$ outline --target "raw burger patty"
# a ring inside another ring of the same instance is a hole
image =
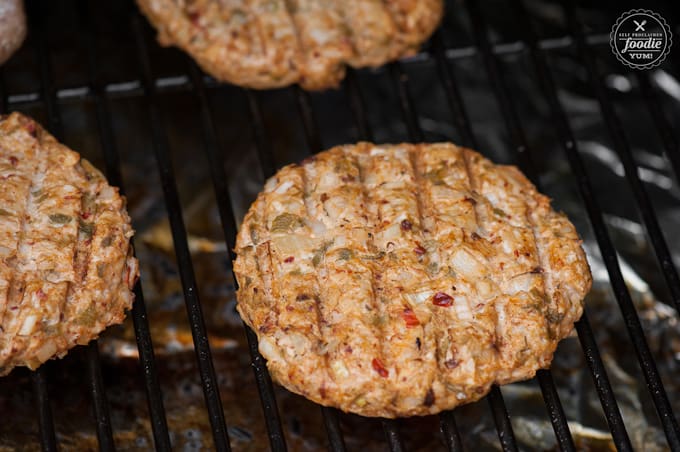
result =
[[[23,4],[23,0],[0,0],[0,64],[3,64],[18,48],[26,37],[26,22]]]
[[[131,290],[138,276],[138,264],[132,253],[129,241],[133,233],[125,207],[125,201],[116,188],[109,186],[101,173],[75,152],[60,144],[33,120],[17,112],[0,118],[0,375],[8,374],[15,366],[27,366],[33,370],[50,358],[64,356],[68,350],[78,344],[86,344],[108,326],[123,321],[126,309],[130,308],[134,297]]]
[[[346,64],[356,67],[377,66],[414,52],[427,39],[437,26],[443,14],[442,0],[203,0],[136,0],[141,9],[158,31],[159,42],[165,45],[174,45],[188,52],[206,72],[221,80],[252,88],[272,88],[298,83],[305,89],[321,89],[337,86],[344,76]]]
[[[565,216],[552,210],[549,201],[513,166],[496,165],[475,152],[449,143],[382,145],[361,143],[325,151],[298,165],[288,165],[271,178],[246,215],[237,238],[234,268],[239,282],[238,309],[245,322],[257,333],[261,352],[274,379],[288,389],[321,404],[368,416],[392,417],[431,414],[482,398],[493,385],[531,378],[538,369],[548,367],[558,342],[572,331],[573,324],[582,314],[584,297],[591,287],[591,273],[576,230]]]

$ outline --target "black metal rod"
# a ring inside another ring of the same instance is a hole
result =
[[[652,205],[637,172],[637,168],[622,126],[598,74],[594,58],[586,42],[580,21],[577,16],[576,9],[572,1],[563,1],[570,30],[574,33],[580,58],[585,64],[592,87],[597,96],[603,118],[611,134],[639,209],[642,215],[647,231],[676,305],[676,309],[680,310],[680,282]],[[622,310],[650,393],[670,446],[674,450],[680,450],[680,429],[646,340],[640,321],[620,271],[615,251],[607,234],[606,228],[603,223],[600,233],[606,249],[601,250],[611,276],[613,276],[612,284]],[[597,204],[593,198],[594,207]]]
[[[313,111],[310,98],[308,93],[302,90],[298,85],[293,88],[302,120],[308,147],[312,154],[322,151],[322,141]],[[329,442],[329,449],[336,452],[344,452],[346,449],[339,421],[338,410],[328,407],[321,407],[322,414]]]
[[[585,310],[580,320],[574,324],[584,353],[586,362],[592,374],[595,387],[617,450],[623,452],[632,452],[633,449],[624,423],[610,382],[605,368]]]
[[[418,117],[410,91],[408,88],[408,76],[403,70],[399,61],[390,64],[389,69],[395,88],[399,98],[403,119],[407,127],[408,135],[410,140],[416,142],[422,142],[426,139],[419,123]]]
[[[581,318],[575,325],[576,330],[599,397],[609,427],[618,450],[632,451],[632,446],[627,432],[605,368],[603,363],[585,311]],[[519,28],[523,33],[523,41],[528,45],[534,68],[537,74],[540,86],[549,103],[550,109],[558,128],[560,137],[566,152],[570,153],[575,144],[567,116],[560,104],[553,78],[528,17],[527,13],[521,0],[513,0],[513,4],[519,24]],[[586,177],[585,182],[589,183]]]
[[[272,150],[266,135],[266,129],[257,97],[257,93],[252,90],[246,90],[247,97],[251,119],[253,123],[253,130],[256,148],[264,178],[267,179],[276,173],[276,166],[274,162]]]
[[[373,136],[366,113],[365,103],[360,90],[358,77],[355,69],[347,67],[347,71],[345,84],[346,88],[346,92],[349,98],[350,106],[353,116],[359,139],[369,141],[373,141]]]
[[[438,30],[433,39],[433,48],[435,55],[437,70],[441,81],[444,87],[447,101],[452,117],[454,123],[460,133],[463,145],[477,149],[479,148],[471,126],[471,122],[468,115],[455,77],[455,72],[451,69],[451,64],[446,56],[446,51],[442,34]]]
[[[31,374],[32,383],[37,405],[41,449],[45,452],[49,452],[58,451],[55,433],[53,417],[49,397],[45,373],[45,366],[43,365]]]
[[[96,422],[96,428],[99,447],[99,451],[115,451],[115,445],[112,430],[108,403],[105,392],[99,356],[98,346],[96,341],[91,341],[87,347],[87,369],[90,382],[90,390],[93,402],[93,409]]]
[[[487,397],[492,413],[501,446],[504,451],[509,452],[517,452],[518,450],[512,427],[506,407],[500,389],[497,385],[493,385]]]
[[[195,92],[199,100],[205,144],[204,148],[207,156],[224,236],[230,261],[234,261],[236,257],[234,253],[237,228],[235,221],[233,208],[228,189],[228,178],[218,151],[219,147],[216,132],[215,123],[203,80],[199,69],[192,61],[188,61],[190,78]],[[256,347],[248,347],[252,354],[251,359],[262,406],[271,449],[275,451],[286,451],[286,445],[272,383],[263,359]],[[236,277],[232,273],[234,284],[238,287]]]
[[[680,145],[678,140],[675,135],[672,127],[665,115],[659,101],[656,91],[648,79],[652,76],[648,73],[638,71],[635,73],[641,93],[649,112],[662,140],[666,157],[672,166],[676,181],[680,183]]]
[[[392,419],[382,419],[381,422],[387,443],[390,451],[393,452],[401,452],[405,451],[404,445],[399,432],[399,428],[396,420]]]
[[[462,452],[463,450],[462,442],[456,422],[454,414],[452,410],[442,412],[439,416],[440,429],[444,438],[447,449],[452,452]]]
[[[217,450],[229,451],[230,447],[227,429],[206,327],[203,315],[190,252],[178,193],[166,135],[163,129],[163,121],[157,104],[154,84],[140,17],[136,12],[132,18],[134,31],[139,54],[139,58],[153,139],[153,148],[160,175],[167,213],[170,224],[185,302],[190,324],[199,371],[213,436],[214,445]]]
[[[546,370],[542,369],[537,371],[537,377],[543,396],[544,401],[548,412],[551,423],[555,432],[560,450],[565,451],[577,451],[573,441],[566,417],[551,373]]]
[[[314,115],[309,94],[296,85],[293,88],[298,107],[302,120],[308,147],[313,154],[323,150],[322,140],[319,132],[319,128]]]

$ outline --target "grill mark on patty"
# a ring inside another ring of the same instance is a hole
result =
[[[312,298],[315,311],[318,334],[319,346],[325,349],[329,341],[327,333],[327,323],[325,319],[324,312],[325,301],[322,297],[322,292],[320,289],[319,277],[317,273],[313,272],[313,289]],[[315,218],[310,213],[309,183],[308,176],[306,169],[306,165],[296,168],[300,173],[302,181],[302,198],[305,214],[304,218]],[[328,352],[324,350],[325,351],[321,352],[325,377],[328,378],[329,361]],[[324,381],[321,387],[325,387],[326,382]]]
[[[466,196],[475,199],[482,194],[478,190],[477,174],[475,174],[472,159],[477,157],[477,154],[472,152],[465,148],[460,148],[460,153],[464,163],[466,182],[469,192]],[[499,350],[498,343],[499,339],[498,334],[499,326],[502,330],[504,325],[500,325],[503,320],[503,312],[499,313],[499,309],[498,296],[496,296],[494,306],[495,313],[494,322],[494,331],[491,345],[491,349],[495,351],[493,360],[498,363],[502,358],[502,350]],[[486,236],[484,220],[484,216],[480,211],[480,203],[476,201],[472,204],[476,226],[476,231],[468,231],[473,232],[482,236]],[[497,295],[499,292],[497,279],[492,277],[490,283],[494,285],[492,289]],[[479,369],[480,363],[476,356],[471,356],[476,369]],[[488,264],[485,259],[484,263],[488,270]],[[487,367],[490,363],[482,363]],[[480,304],[483,300],[477,300]],[[502,274],[496,276],[501,278]]]
[[[38,169],[38,159],[22,159],[25,161],[17,163],[17,167],[12,178],[20,177],[24,182],[19,188],[24,190],[11,197],[15,202],[12,210],[15,218],[16,229],[11,229],[2,236],[10,237],[11,242],[0,244],[10,250],[8,257],[0,260],[1,269],[0,278],[6,277],[6,291],[0,294],[0,334],[5,329],[4,324],[5,313],[17,291],[16,283],[16,269],[19,247],[23,237],[23,232],[26,226],[26,213],[32,189],[40,173]],[[9,126],[8,116],[3,116],[0,120],[0,133],[4,133],[3,129]],[[28,173],[20,170],[25,166],[31,164]],[[21,129],[14,129],[10,134],[21,133]],[[36,147],[32,152],[39,152]],[[13,153],[12,157],[18,158]]]
[[[423,369],[429,369],[427,380],[421,389],[424,390],[423,400],[429,400],[434,397],[433,387],[435,380],[439,380],[442,374],[438,359],[444,352],[440,348],[442,337],[446,333],[449,314],[448,309],[443,311],[427,300],[424,304],[428,315],[425,322],[421,322],[422,337],[419,336],[416,340],[421,357],[425,362],[422,366]],[[434,228],[434,222],[437,214],[431,195],[431,190],[427,190],[423,178],[423,146],[419,145],[408,149],[410,163],[416,185],[416,196],[418,211],[418,223],[420,227],[422,243],[426,244],[432,240],[437,241],[438,237]],[[428,268],[431,263],[436,263],[439,267],[443,261],[438,244],[436,250],[430,250]],[[428,279],[435,279],[435,275],[430,275]]]
[[[359,174],[359,184],[362,192],[362,196],[366,217],[366,227],[368,231],[376,231],[376,226],[380,221],[377,206],[369,193],[366,183],[366,170],[365,165],[361,162],[366,152],[357,152],[356,147],[352,153],[354,164],[358,170]],[[390,363],[386,362],[387,356],[385,348],[386,342],[386,333],[385,322],[379,321],[375,326],[376,336],[378,340],[377,354],[376,358],[389,367]],[[378,314],[380,319],[386,318],[387,314],[383,306],[379,301],[376,293],[380,287],[374,271],[370,268],[371,278],[370,276],[371,296],[370,304]],[[367,241],[367,247],[369,251],[377,249],[374,239],[374,235],[370,234]],[[360,145],[363,150],[368,150],[370,146],[369,144]],[[343,149],[343,155],[348,156],[347,151]],[[366,365],[368,368],[369,364],[367,361]]]
[[[23,306],[31,287],[30,278],[26,278],[25,273],[21,271],[21,261],[25,259],[23,249],[28,235],[30,220],[32,213],[34,202],[34,193],[36,189],[42,187],[42,182],[45,176],[47,165],[47,160],[38,155],[38,165],[30,183],[25,204],[26,206],[22,219],[17,244],[17,254],[14,267],[14,276],[10,289],[10,298],[8,301],[8,309],[3,319],[3,324],[4,334],[6,338],[6,347],[3,358],[12,353],[12,347],[19,348],[16,344],[16,337],[23,318],[22,311]],[[36,153],[42,153],[40,149],[36,147]]]

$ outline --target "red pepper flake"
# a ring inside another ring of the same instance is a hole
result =
[[[409,328],[414,327],[420,325],[420,323],[417,317],[411,308],[404,308],[403,312],[402,313],[402,317],[405,322],[407,327]]]
[[[433,297],[433,304],[437,306],[444,307],[449,307],[452,305],[453,299],[451,296],[445,293],[441,292],[437,292]]]
[[[389,373],[380,359],[376,358],[375,357],[372,361],[372,366],[373,368],[381,377],[386,378],[389,376]]]
[[[35,123],[31,122],[30,122],[26,125],[25,130],[29,132],[34,138],[36,135],[36,127]]]
[[[40,289],[36,292],[37,297],[41,300],[45,300],[47,297],[47,295],[42,291],[44,290]]]
[[[16,167],[19,161],[17,157],[13,156],[10,156],[9,159],[12,166]]]
[[[84,219],[88,219],[90,217],[91,213],[86,211],[81,213],[81,218]]]
[[[481,235],[480,237],[476,232],[472,232],[471,237],[473,240],[477,240],[481,239]]]
[[[327,201],[329,198],[328,194],[326,193],[322,193],[320,196],[320,200],[323,202]]]
[[[408,231],[412,229],[412,224],[408,219],[403,219],[400,225],[402,231]]]
[[[419,245],[415,247],[413,251],[419,256],[421,256],[425,254],[426,252],[426,250],[421,246]]]
[[[520,253],[519,254],[519,250],[514,250],[514,253],[515,257],[519,257]]]
[[[290,256],[284,259],[285,264],[286,263],[290,263],[294,261],[294,256]]]

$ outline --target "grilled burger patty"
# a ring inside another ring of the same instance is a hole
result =
[[[141,9],[158,31],[159,42],[164,45],[174,45],[188,52],[204,70],[221,80],[253,88],[272,88],[298,83],[305,89],[321,89],[337,86],[344,76],[346,64],[356,67],[381,65],[389,61],[414,52],[431,34],[441,19],[443,12],[442,0],[203,0],[136,0]]]
[[[288,389],[321,404],[364,415],[390,417],[431,414],[482,398],[494,383],[503,384],[532,377],[538,369],[548,367],[559,340],[567,336],[582,313],[584,297],[592,285],[589,267],[574,226],[513,166],[497,166],[476,152],[447,143],[383,145],[363,143],[326,150],[299,165],[288,165],[271,178],[246,215],[237,238],[234,268],[239,283],[238,310],[245,321],[257,333],[261,352],[274,379]]]
[[[27,366],[34,369],[50,358],[64,356],[68,350],[78,344],[86,344],[108,326],[122,322],[125,310],[130,308],[134,297],[131,290],[138,276],[138,264],[132,253],[129,241],[133,233],[125,207],[125,201],[116,188],[109,186],[101,173],[75,152],[60,144],[33,120],[17,112],[0,118],[0,375],[8,374],[15,366]]]
[[[26,22],[23,4],[23,0],[0,0],[0,64],[2,64],[19,48],[26,36]]]

